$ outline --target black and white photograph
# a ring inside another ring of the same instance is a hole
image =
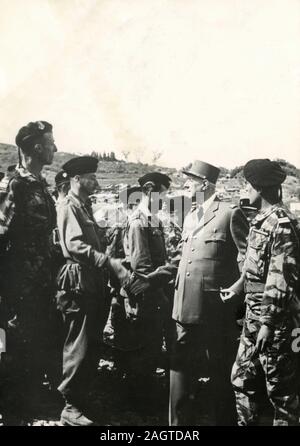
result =
[[[56,427],[95,427],[98,440],[135,442],[139,440],[200,440],[202,427],[299,426],[300,420],[300,0],[0,0],[0,427]]]

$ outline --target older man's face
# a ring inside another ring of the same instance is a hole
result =
[[[98,187],[98,182],[96,178],[96,174],[94,173],[88,173],[86,174],[80,175],[80,185],[85,191],[88,195],[91,195]]]
[[[191,198],[195,197],[202,192],[203,192],[203,187],[204,185],[203,180],[199,179],[189,178],[188,179],[184,185],[184,189],[188,192],[188,194]]]

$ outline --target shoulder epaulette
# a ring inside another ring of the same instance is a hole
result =
[[[287,224],[291,223],[291,220],[287,217],[279,217],[278,222],[279,225],[283,224]]]

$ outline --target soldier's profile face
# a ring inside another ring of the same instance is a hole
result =
[[[254,205],[257,204],[261,197],[260,196],[259,192],[249,183],[247,183],[247,192],[250,204],[250,205]]]
[[[41,158],[44,165],[48,165],[52,164],[54,156],[54,153],[57,152],[57,148],[55,144],[54,138],[52,132],[46,132],[42,137],[41,141],[41,145],[43,149],[41,154]]]
[[[188,179],[184,185],[184,189],[186,189],[190,197],[195,197],[197,193],[198,193],[202,192],[203,188],[203,183],[201,179],[197,180],[196,180],[192,178],[188,178]]]
[[[81,175],[80,176],[80,185],[88,194],[92,194],[98,186],[98,184],[95,173],[89,173]]]

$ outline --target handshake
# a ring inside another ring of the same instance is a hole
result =
[[[108,262],[109,268],[113,273],[120,283],[121,287],[125,290],[126,294],[132,294],[136,296],[146,291],[149,287],[154,285],[161,284],[162,280],[167,282],[175,275],[176,269],[173,265],[169,264],[164,265],[159,267],[154,271],[148,274],[136,272],[131,273],[128,269],[125,268],[120,259],[115,259],[109,258]]]
[[[165,264],[167,265],[160,266],[154,271],[148,274],[144,274],[137,272],[133,272],[131,275],[130,282],[126,288],[125,286],[125,291],[136,296],[144,292],[151,286],[160,285],[165,282],[166,283],[171,280],[175,273],[177,269],[170,264]]]

